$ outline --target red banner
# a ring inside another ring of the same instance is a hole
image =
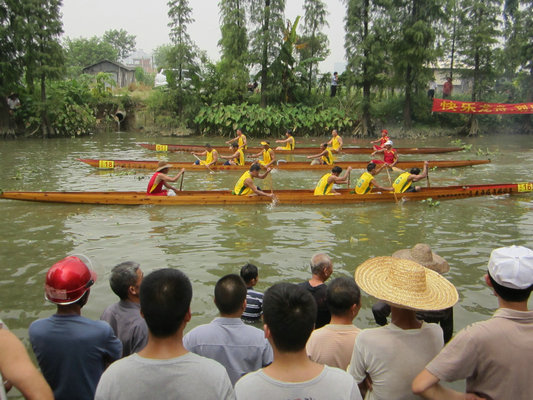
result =
[[[475,102],[468,102],[444,99],[433,98],[433,103],[432,112],[462,113],[477,114],[533,114],[533,103],[521,103],[513,104],[497,103]]]

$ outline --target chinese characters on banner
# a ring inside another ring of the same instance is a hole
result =
[[[513,104],[497,103],[475,102],[468,102],[434,98],[433,103],[432,112],[464,113],[479,114],[533,114],[533,103],[521,103]]]

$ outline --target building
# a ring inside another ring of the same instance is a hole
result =
[[[135,69],[133,68],[127,67],[117,62],[106,60],[102,60],[92,65],[85,67],[82,72],[86,74],[90,74],[95,75],[101,72],[108,73],[116,81],[116,86],[121,88],[127,86],[135,81]]]

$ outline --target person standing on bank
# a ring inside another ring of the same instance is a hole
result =
[[[335,97],[336,95],[338,83],[338,73],[336,72],[333,73],[331,80],[331,90],[330,97]]]
[[[448,77],[447,76],[446,81],[443,85],[443,98],[448,98],[451,96],[453,89],[452,77]]]

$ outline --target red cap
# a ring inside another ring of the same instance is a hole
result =
[[[388,130],[387,129],[383,129],[381,132],[381,133],[385,133],[388,134]]]

